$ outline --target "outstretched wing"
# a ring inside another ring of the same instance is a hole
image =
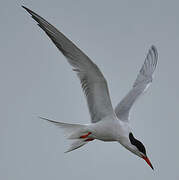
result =
[[[53,26],[40,16],[29,9],[23,6],[21,6],[25,9],[31,14],[33,19],[38,22],[38,24],[45,32],[48,36],[67,59],[69,63],[73,68],[74,71],[76,71],[79,78],[80,79],[83,90],[86,96],[87,102],[91,117],[91,121],[94,123],[101,120],[101,119],[110,114],[113,113],[113,110],[108,90],[107,83],[103,75],[99,69],[96,64],[95,64],[74,44],[59,31]]]
[[[151,46],[144,63],[139,73],[135,82],[134,83],[132,88],[129,92],[122,100],[117,106],[115,109],[115,112],[117,116],[120,120],[127,121],[128,121],[129,117],[129,112],[132,106],[138,97],[148,88],[151,83],[153,78],[152,76],[156,68],[158,59],[158,55],[157,50],[155,46]]]

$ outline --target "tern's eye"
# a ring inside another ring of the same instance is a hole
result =
[[[129,137],[131,144],[132,144],[137,147],[137,149],[141,152],[146,155],[146,151],[144,146],[139,140],[135,139],[135,138],[131,132],[129,133]]]

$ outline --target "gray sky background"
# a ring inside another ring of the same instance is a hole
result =
[[[1,25],[0,32],[0,84],[0,110],[1,114],[0,127],[0,179],[5,180],[44,180],[75,179],[84,180],[99,179],[107,180],[115,179],[126,180],[133,179],[158,180],[179,179],[178,169],[179,151],[178,139],[179,135],[178,95],[179,89],[179,59],[178,55],[179,49],[179,5],[178,1],[156,0],[120,0],[116,1],[92,0],[88,1],[80,0],[32,0],[18,1],[2,0],[0,8],[0,19]],[[69,145],[61,130],[37,118],[39,115],[61,121],[72,123],[89,123],[90,119],[84,96],[80,87],[79,82],[66,60],[29,15],[20,6],[25,5],[45,18],[58,28],[89,56],[100,68],[107,80],[114,107],[129,90],[133,83],[140,68],[143,63],[149,47],[153,44],[157,47],[159,55],[159,62],[153,83],[146,95],[141,98],[133,108],[131,114],[131,120],[135,136],[145,144],[149,156],[155,169],[154,173],[144,161],[123,148],[119,143],[106,143],[98,141],[92,142],[78,150],[67,154],[63,153]]]

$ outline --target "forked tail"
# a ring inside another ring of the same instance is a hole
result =
[[[65,153],[72,151],[79,148],[88,143],[88,142],[94,140],[91,138],[87,136],[90,136],[91,132],[90,133],[87,127],[89,125],[72,124],[64,123],[51,120],[47,118],[39,117],[40,118],[49,122],[50,122],[63,129],[66,137],[68,138],[66,139],[72,139],[73,141],[69,148]]]

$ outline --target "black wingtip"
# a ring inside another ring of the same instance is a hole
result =
[[[28,11],[30,11],[28,8],[22,5],[21,7]]]
[[[25,9],[26,11],[32,15],[35,14],[33,11],[22,5],[21,7]]]

